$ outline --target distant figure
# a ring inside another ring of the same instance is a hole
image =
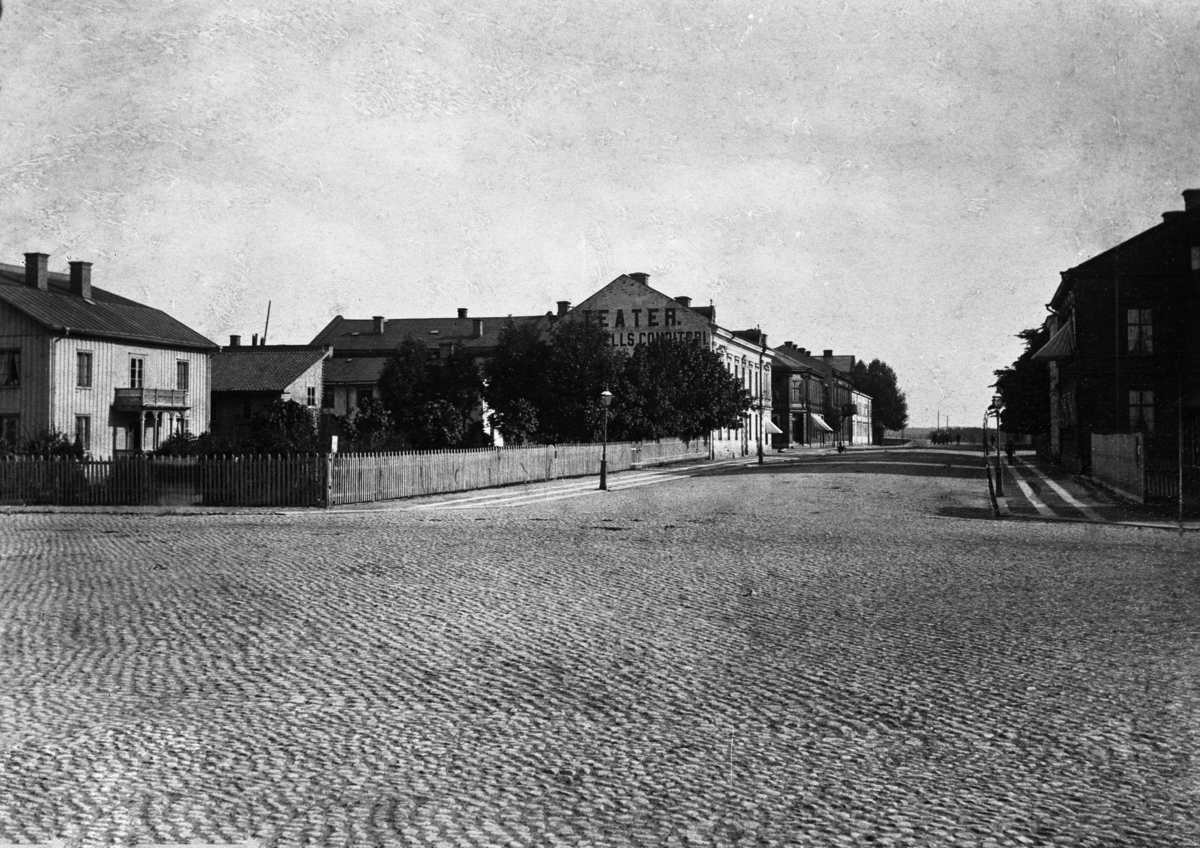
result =
[[[1015,455],[1015,449],[1014,444],[1010,439],[1005,446],[1005,450],[1007,457],[1009,466],[1014,465]]]
[[[846,447],[844,443],[838,441],[837,447],[837,451],[840,455],[846,451]]]
[[[955,445],[961,445],[961,431],[956,431],[955,436]]]

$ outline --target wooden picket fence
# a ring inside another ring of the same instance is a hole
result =
[[[0,504],[191,506],[333,506],[599,474],[602,445],[585,445],[529,446],[441,451],[318,455],[201,457],[126,457],[110,460],[76,460],[64,458],[11,457],[0,460]],[[702,441],[663,440],[655,443],[610,443],[607,447],[608,470],[612,472],[653,465],[708,458],[709,445]]]

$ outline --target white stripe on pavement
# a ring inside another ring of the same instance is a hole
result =
[[[1029,466],[1030,470],[1041,479],[1065,500],[1069,504],[1080,511],[1090,520],[1098,522],[1104,522],[1104,519],[1092,509],[1075,498],[1061,486],[1047,476],[1034,466]]]
[[[1018,486],[1026,498],[1034,507],[1040,515],[1047,517],[1056,517],[1054,512],[1042,501],[1037,497],[1032,488],[1019,472],[1014,465],[1010,469]]]

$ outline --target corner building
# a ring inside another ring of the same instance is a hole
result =
[[[560,315],[566,312],[608,331],[613,347],[630,354],[636,346],[665,335],[705,345],[722,356],[728,369],[751,395],[752,405],[740,428],[717,430],[710,437],[713,458],[731,458],[756,453],[760,440],[769,438],[770,424],[771,351],[766,345],[766,336],[758,331],[730,331],[715,323],[715,307],[692,306],[690,297],[683,296],[672,298],[650,287],[646,273],[630,273],[621,275],[571,310],[565,302],[559,304]]]

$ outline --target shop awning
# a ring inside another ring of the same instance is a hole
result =
[[[1050,339],[1046,344],[1033,355],[1034,359],[1052,360],[1069,357],[1075,353],[1074,320],[1072,316]]]
[[[764,424],[765,432],[769,435],[781,434],[784,432],[770,420],[764,420]]]
[[[818,413],[809,413],[809,417],[819,430],[830,433],[834,432],[832,427],[830,427]]]

